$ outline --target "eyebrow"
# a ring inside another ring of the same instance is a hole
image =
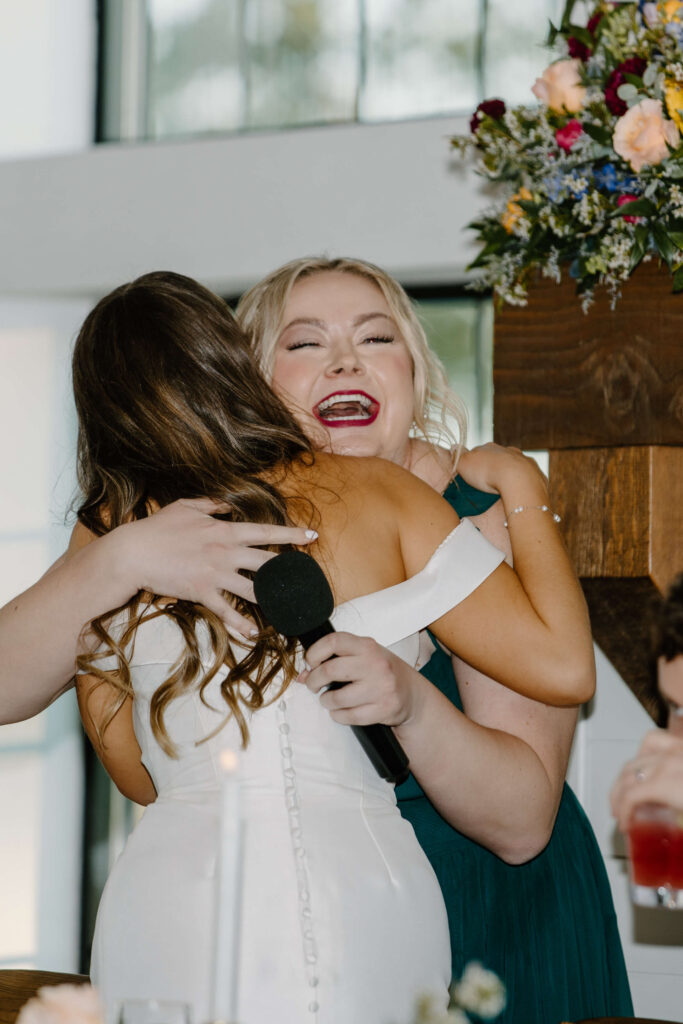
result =
[[[323,328],[327,325],[325,321],[315,318],[300,317],[292,320],[280,331],[280,336],[293,326],[302,325],[313,326]],[[357,327],[374,319],[382,318],[395,323],[392,317],[385,313],[378,311],[361,314],[352,320],[352,326]]]

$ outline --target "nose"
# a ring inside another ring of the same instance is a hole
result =
[[[357,346],[349,342],[345,342],[335,345],[331,353],[326,373],[331,376],[338,376],[348,373],[356,375],[364,373],[364,369]]]

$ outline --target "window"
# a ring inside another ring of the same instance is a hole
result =
[[[82,750],[81,731],[73,695],[67,695],[29,722],[3,727],[0,731],[0,810],[4,824],[0,855],[0,966],[36,966],[72,972],[78,963],[82,812]],[[69,358],[72,335],[85,310],[80,303],[1,301],[0,358],[3,367],[0,377],[0,459],[3,469],[0,481],[0,605],[33,583],[64,549],[69,538],[64,516],[74,493],[75,418],[69,376]]]
[[[483,97],[498,93],[513,102],[532,98],[528,88],[549,58],[541,48],[549,18],[558,14],[559,0],[403,0],[126,0],[100,0],[100,72],[99,139],[158,139],[214,133],[345,122],[375,122],[470,112]]]

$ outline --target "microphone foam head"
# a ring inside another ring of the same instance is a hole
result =
[[[289,637],[297,637],[314,629],[329,619],[334,609],[334,601],[332,592],[324,572],[313,558],[304,552],[295,550],[287,550],[275,556],[262,566],[254,575],[254,585],[256,600],[267,620],[277,632]]]

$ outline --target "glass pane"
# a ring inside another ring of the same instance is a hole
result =
[[[147,90],[148,114],[148,135],[153,138],[218,131],[242,127],[244,112],[244,89],[240,63],[240,3],[235,0],[146,0],[149,29],[149,56]]]
[[[247,0],[245,8],[247,116],[248,127],[285,126],[355,119],[358,73],[359,23],[358,0]]]
[[[0,758],[2,781],[0,788],[0,820],[4,822],[2,843],[0,843],[0,903],[2,910],[0,917],[0,962],[17,958],[34,959],[37,947],[37,897],[36,880],[40,832],[41,800],[41,754],[3,754]]]
[[[507,0],[488,0],[488,13],[485,52],[484,97],[501,97],[508,105],[522,103],[536,103],[531,88],[535,80],[554,57],[544,46],[547,37],[549,21],[556,19],[564,5],[558,0],[527,0],[523,3],[512,4]]]
[[[51,460],[52,454],[51,432],[53,412],[52,404],[57,366],[57,346],[55,334],[47,329],[6,329],[0,331],[0,408],[6,429],[0,442],[2,473],[0,477],[0,531],[26,532],[46,529],[50,520],[50,487],[52,472]]]
[[[476,0],[462,0],[458,3],[448,0],[365,0],[367,31],[366,70],[360,114],[362,120],[394,119],[470,110],[478,101],[477,61],[478,57],[481,3]]]
[[[468,415],[468,428],[467,443],[469,447],[492,439],[492,353],[493,313],[491,301],[465,298],[422,300],[417,303],[419,315],[425,329],[430,346],[444,364],[452,388],[464,401]]]

